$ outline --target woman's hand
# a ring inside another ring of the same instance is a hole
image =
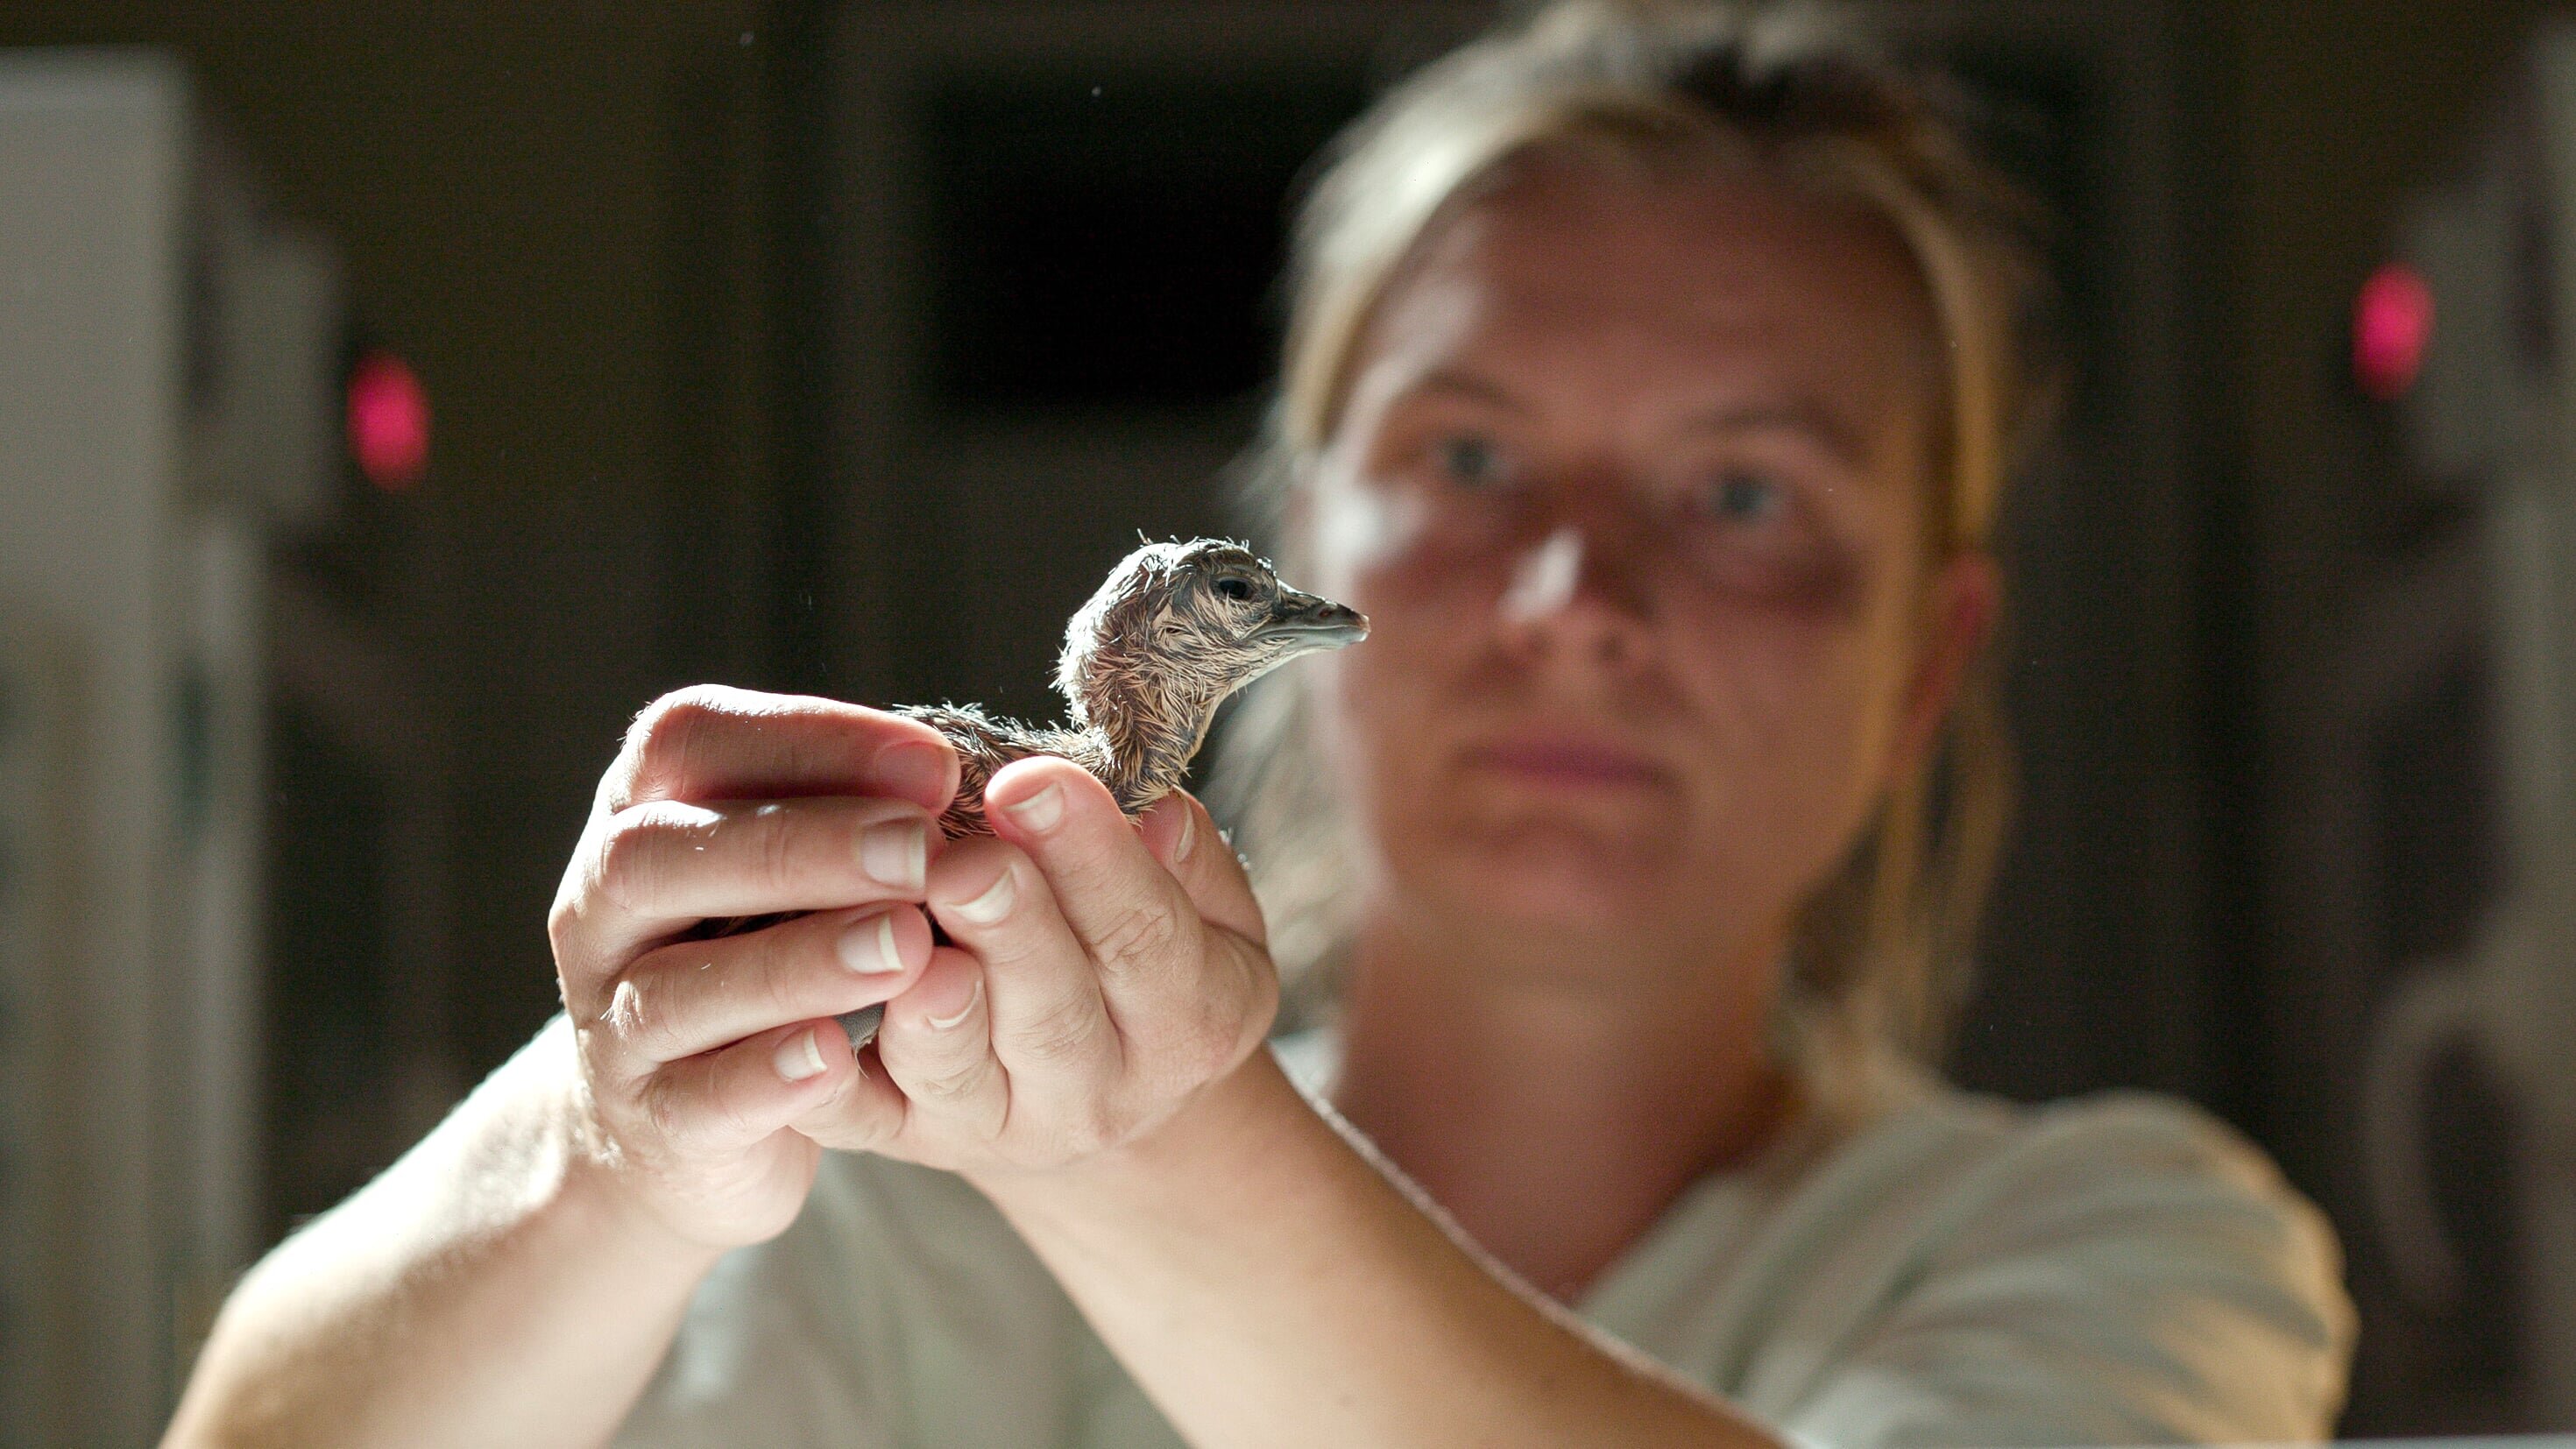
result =
[[[996,774],[985,796],[998,837],[942,845],[933,818],[956,788],[956,760],[935,731],[913,720],[830,701],[703,687],[666,697],[644,712],[606,777],[550,918],[561,988],[577,1044],[595,1162],[624,1199],[688,1241],[720,1248],[764,1239],[791,1222],[812,1182],[819,1146],[875,1151],[968,1173],[1032,1171],[1063,1165],[1137,1139],[1247,1057],[1276,1013],[1277,984],[1248,882],[1199,805],[1177,793],[1131,825],[1099,782],[1067,760],[1031,758]],[[834,1016],[882,1001],[889,1007],[876,1043],[855,1059]],[[703,921],[786,911],[813,913],[735,937],[695,938]],[[924,905],[955,944],[934,949]]]
[[[956,789],[957,761],[937,732],[913,720],[831,701],[700,686],[665,697],[643,712],[604,779],[549,918],[559,981],[577,1046],[590,1159],[622,1198],[689,1242],[719,1249],[769,1238],[793,1220],[813,1182],[820,1138],[851,1138],[850,1107],[866,1104],[837,1015],[894,998],[915,982],[931,954],[931,930],[919,907],[940,840],[934,818]],[[811,912],[754,932],[693,940],[705,920],[792,911]]]
[[[985,797],[997,838],[955,842],[929,869],[928,908],[955,945],[936,948],[919,980],[891,1003],[868,1064],[828,1123],[811,1127],[828,1146],[869,1149],[986,1179],[1064,1167],[1138,1140],[1244,1061],[1267,1034],[1279,997],[1259,911],[1237,860],[1196,801],[1176,792],[1131,824],[1096,779],[1068,761],[1043,757],[1016,762],[992,778]]]

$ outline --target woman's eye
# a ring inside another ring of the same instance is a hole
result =
[[[1509,478],[1508,457],[1499,443],[1482,435],[1466,434],[1444,438],[1436,445],[1435,454],[1440,469],[1449,479],[1468,489],[1486,489],[1503,485]]]
[[[1729,471],[1706,484],[1700,506],[1709,516],[1732,524],[1753,524],[1771,521],[1785,510],[1787,502],[1784,490],[1775,482],[1758,474]]]

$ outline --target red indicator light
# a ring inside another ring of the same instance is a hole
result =
[[[2432,332],[2435,304],[2431,289],[2410,265],[2393,261],[2383,264],[2367,278],[2355,299],[2352,328],[2352,366],[2355,382],[2364,394],[2379,402],[2394,402],[2405,396],[2416,382]]]
[[[362,473],[379,489],[400,492],[423,477],[428,457],[430,414],[426,393],[415,373],[403,360],[387,351],[371,351],[362,355],[348,377],[346,403],[347,444]]]

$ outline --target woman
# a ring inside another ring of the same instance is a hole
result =
[[[567,1012],[388,1175],[272,1255],[227,1307],[172,1434],[175,1442],[770,1444],[1989,1444],[2301,1439],[2329,1431],[2352,1333],[2329,1230],[2247,1146],[2182,1105],[2128,1097],[2025,1114],[1955,1094],[1905,1062],[1932,1037],[1990,851],[1996,771],[1975,682],[2001,590],[1984,542],[2023,398],[2012,323],[2026,279],[2006,197],[1913,90],[1787,23],[1581,4],[1465,49],[1401,89],[1359,127],[1308,211],[1270,481],[1294,575],[1372,616],[1367,645],[1279,680],[1237,741],[1283,949],[1331,963],[1334,1024],[1262,1052],[1277,995],[1263,912],[1203,810],[1174,797],[1130,829],[1097,785],[1062,761],[1023,761],[988,787],[999,838],[936,849],[925,822],[955,788],[955,763],[919,725],[830,702],[693,690],[648,710],[608,778],[552,920]],[[854,1061],[829,1017],[886,1001],[879,1045]],[[700,918],[815,912],[718,943],[685,939]]]

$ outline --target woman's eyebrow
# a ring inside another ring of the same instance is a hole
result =
[[[1531,411],[1528,405],[1502,385],[1472,373],[1450,368],[1439,368],[1426,373],[1404,391],[1409,395],[1445,394],[1485,403],[1511,412],[1525,414]]]
[[[1728,405],[1696,414],[1688,422],[1685,430],[1694,433],[1727,433],[1786,430],[1803,434],[1836,456],[1837,460],[1857,470],[1866,467],[1871,453],[1865,438],[1847,419],[1818,401]]]

